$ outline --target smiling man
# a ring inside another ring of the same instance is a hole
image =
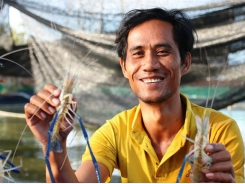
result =
[[[176,10],[169,11],[158,8],[142,10],[131,10],[123,19],[116,38],[117,49],[123,74],[129,81],[131,87],[139,100],[139,105],[118,114],[96,131],[90,140],[91,146],[98,163],[102,181],[109,181],[115,167],[120,170],[122,182],[175,182],[178,176],[182,162],[191,149],[192,143],[184,137],[194,140],[197,133],[196,122],[196,116],[203,117],[207,110],[210,124],[209,143],[204,149],[212,160],[211,166],[202,171],[198,176],[202,182],[244,182],[243,158],[244,150],[241,134],[235,121],[217,111],[201,107],[191,103],[179,90],[181,79],[189,70],[191,63],[191,53],[194,42],[194,30],[190,21],[183,12]],[[30,103],[25,106],[26,120],[34,135],[42,142],[44,153],[46,149],[48,124],[54,112],[50,111],[60,104],[58,99],[60,92],[54,85],[46,85],[44,90],[31,98]],[[68,132],[60,131],[63,153],[52,152],[50,156],[51,166],[57,182],[98,182],[88,149],[84,153],[81,164],[74,174],[67,158],[63,167],[59,170],[67,153],[65,144]],[[183,171],[180,182],[191,182],[193,177],[191,165],[187,164]],[[39,109],[34,118],[30,117]],[[48,173],[46,181],[50,181]],[[50,100],[45,101],[48,96]]]

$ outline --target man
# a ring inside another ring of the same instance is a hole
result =
[[[196,116],[208,116],[210,121],[209,144],[204,148],[212,159],[211,167],[204,170],[200,176],[202,182],[244,182],[243,170],[244,160],[244,150],[242,138],[238,127],[235,121],[217,111],[211,110],[205,114],[205,109],[190,102],[179,90],[181,77],[188,72],[191,64],[191,53],[194,41],[194,31],[188,18],[180,11],[176,10],[169,11],[158,8],[145,10],[132,10],[125,17],[118,31],[116,41],[118,54],[120,58],[120,63],[124,76],[128,79],[132,89],[139,99],[139,105],[129,110],[120,113],[107,122],[98,130],[94,134],[90,140],[91,147],[97,160],[101,176],[103,182],[108,181],[114,168],[118,168],[121,173],[122,182],[175,182],[185,155],[190,151],[192,143],[184,137],[194,140],[196,132]],[[34,135],[43,145],[44,154],[46,149],[48,127],[56,108],[60,103],[59,99],[60,91],[54,86],[49,84],[37,95],[32,97],[30,101],[25,107],[26,121]],[[51,152],[50,159],[53,173],[57,182],[98,182],[88,149],[83,156],[82,163],[74,174],[68,159],[65,160],[64,166],[60,169],[66,155],[66,138],[69,132],[60,130],[60,140],[64,151],[60,153]],[[186,164],[180,182],[191,182],[193,176],[190,165]],[[47,182],[50,176],[47,172]]]

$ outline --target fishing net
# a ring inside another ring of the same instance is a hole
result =
[[[35,90],[37,91],[43,88],[44,84],[49,83],[55,84],[61,89],[63,80],[67,72],[73,73],[78,75],[78,82],[74,92],[78,102],[78,113],[86,123],[98,125],[102,125],[106,119],[109,119],[119,112],[128,108],[132,107],[138,103],[137,99],[129,87],[128,82],[123,76],[120,67],[118,58],[116,54],[114,45],[115,33],[122,18],[125,12],[135,7],[137,2],[131,4],[126,1],[111,1],[100,3],[97,1],[65,1],[57,6],[58,2],[46,1],[39,1],[5,0],[4,2],[20,11],[24,21],[28,36],[28,50],[31,66],[31,71],[35,80]],[[192,55],[192,65],[191,70],[187,75],[182,78],[181,91],[189,97],[194,102],[201,105],[212,107],[218,109],[222,108],[245,99],[245,92],[244,88],[245,84],[245,60],[244,56],[245,38],[244,1],[218,1],[220,2],[186,9],[187,14],[191,17],[197,29],[197,34],[198,40]],[[213,104],[210,103],[215,96]]]
[[[9,51],[12,49],[13,44],[13,40],[11,34],[9,23],[8,15],[9,11],[8,13],[8,9],[7,7],[3,8],[2,6],[1,14],[0,29],[0,48],[4,48],[2,49]],[[0,7],[1,9],[1,4]]]

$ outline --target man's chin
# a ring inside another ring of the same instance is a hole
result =
[[[159,104],[166,101],[166,98],[160,97],[162,98],[139,98],[141,101],[147,104]]]

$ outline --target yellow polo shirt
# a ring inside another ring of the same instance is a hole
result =
[[[142,126],[141,111],[140,105],[120,113],[107,122],[94,133],[90,140],[91,147],[96,158],[97,162],[101,163],[107,167],[111,175],[115,167],[120,171],[122,182],[176,182],[182,162],[190,147],[193,143],[185,139],[185,136],[194,139],[197,132],[196,130],[195,115],[202,116],[204,112],[205,108],[199,106],[192,103],[183,95],[181,95],[182,100],[186,105],[186,118],[183,126],[176,135],[174,139],[161,160],[159,160],[151,144],[150,140]],[[236,182],[244,182],[244,147],[241,134],[237,124],[234,120],[223,114],[215,110],[211,110],[210,117],[210,126],[209,139],[210,143],[220,143],[224,145],[231,155],[236,177]],[[186,164],[180,182],[190,182],[189,174],[191,167],[187,162]],[[87,148],[82,158],[83,162],[91,159],[88,149]]]

